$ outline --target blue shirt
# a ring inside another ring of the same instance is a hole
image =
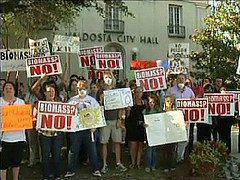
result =
[[[190,88],[186,86],[184,87],[184,91],[182,91],[176,86],[174,86],[170,88],[166,93],[166,95],[172,95],[175,99],[180,98],[195,98],[195,95],[191,88]]]

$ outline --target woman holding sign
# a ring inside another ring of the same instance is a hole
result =
[[[158,147],[154,146],[153,147],[147,146],[147,148],[145,156],[145,171],[149,173],[150,171],[154,171],[156,170],[157,158],[157,148]],[[144,115],[157,113],[161,112],[160,107],[159,100],[156,95],[152,94],[148,97],[148,101],[147,104],[146,109],[143,110],[143,113]],[[144,124],[144,127],[148,127],[148,124]]]
[[[55,180],[60,180],[61,164],[61,148],[63,144],[63,134],[60,132],[53,131],[39,130],[40,135],[40,139],[42,155],[42,168],[43,176],[44,180],[50,179],[49,155],[51,153],[53,157],[54,161],[54,172]],[[43,84],[42,89],[43,87],[43,92],[44,100],[47,101],[56,101],[56,94],[57,88],[52,82],[48,81]],[[33,113],[34,117],[37,117],[38,110],[35,107]]]
[[[144,122],[144,118],[142,112],[145,108],[145,103],[143,99],[142,100],[143,92],[143,91],[141,87],[137,87],[134,92],[134,105],[133,107],[129,107],[127,111],[127,138],[130,143],[130,144],[131,163],[130,168],[134,168],[136,165],[138,169],[139,168],[140,168],[141,159],[142,155],[144,138],[144,130],[145,130],[143,126]]]
[[[13,176],[13,180],[18,180],[20,166],[23,156],[23,152],[25,141],[26,141],[25,130],[19,130],[15,131],[9,131],[3,132],[1,139],[2,143],[2,148],[0,164],[1,172],[1,180],[6,180],[7,168],[12,167]],[[24,101],[14,96],[15,92],[15,86],[11,81],[10,83],[9,81],[4,84],[3,89],[3,97],[1,97],[1,105],[10,105],[21,104],[25,104]]]

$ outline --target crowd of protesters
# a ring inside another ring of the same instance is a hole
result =
[[[144,121],[144,115],[175,110],[175,98],[188,98],[203,97],[203,93],[227,91],[222,78],[217,78],[213,84],[209,78],[205,78],[201,86],[193,86],[191,79],[186,79],[185,74],[178,74],[174,85],[166,90],[162,90],[145,93],[142,88],[137,86],[135,81],[125,81],[124,87],[130,87],[133,95],[133,106],[123,109],[105,110],[104,114],[106,121],[106,126],[101,128],[87,130],[76,132],[65,132],[45,131],[37,129],[7,132],[3,132],[1,136],[1,180],[6,180],[7,169],[11,166],[13,174],[13,179],[17,180],[22,159],[24,143],[28,142],[29,152],[29,167],[33,167],[39,160],[42,164],[42,171],[43,179],[46,180],[50,178],[51,171],[49,163],[52,157],[54,162],[53,170],[55,179],[59,180],[61,176],[61,151],[63,146],[67,146],[67,166],[65,178],[75,176],[78,167],[80,156],[86,161],[90,162],[93,176],[101,177],[101,174],[108,173],[108,169],[115,168],[122,172],[135,168],[142,169],[143,167],[148,174],[156,170],[158,164],[157,153],[158,146],[150,147],[147,141],[145,128],[149,126]],[[33,82],[29,92],[24,93],[23,84],[17,83],[18,91],[14,83],[1,78],[1,104],[33,104],[34,125],[37,120],[37,104],[38,100],[45,101],[64,102],[75,103],[81,109],[91,107],[104,105],[104,98],[103,91],[119,88],[119,84],[114,75],[113,70],[110,70],[104,74],[104,80],[94,80],[88,81],[84,77],[76,75],[71,75],[69,79],[57,84],[59,80],[57,76],[49,76],[43,75],[37,81]],[[220,116],[218,117],[210,117],[211,124],[197,124],[197,141],[202,142],[212,140],[220,140],[226,143],[229,154],[231,151],[231,127],[236,117],[228,117]],[[188,158],[194,146],[193,142],[194,138],[194,123],[186,123],[186,127],[189,137],[187,142],[174,143],[162,145],[164,161],[162,165],[164,172],[174,171],[177,165]],[[123,165],[121,158],[123,143],[128,147],[130,155],[130,160],[129,165]],[[116,167],[108,167],[108,160],[111,155],[109,148],[115,152],[115,159]],[[125,141],[123,133],[126,128],[126,139]],[[141,163],[144,158],[144,164]]]

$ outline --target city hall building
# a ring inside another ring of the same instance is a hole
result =
[[[60,25],[58,29],[52,30],[42,30],[38,35],[38,39],[47,37],[51,44],[55,35],[80,36],[80,48],[84,48],[98,46],[103,46],[105,52],[121,52],[123,60],[123,70],[119,70],[118,77],[121,80],[128,78],[132,60],[166,60],[168,56],[169,43],[189,43],[189,51],[201,49],[196,44],[192,42],[191,37],[195,29],[203,26],[203,20],[210,12],[208,1],[192,1],[188,0],[170,1],[155,1],[144,0],[142,1],[124,1],[128,7],[130,12],[134,14],[134,17],[129,16],[127,17],[123,15],[118,6],[111,6],[106,3],[99,1],[99,3],[102,3],[105,9],[104,17],[100,16],[95,10],[94,8],[84,9],[75,20],[75,27],[66,28]],[[88,74],[88,70],[83,68],[79,68],[79,56],[76,54],[70,54],[70,65],[69,74],[76,74],[85,76],[87,78]],[[60,55],[63,67],[66,59],[67,55],[62,53]]]

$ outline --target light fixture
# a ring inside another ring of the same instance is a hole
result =
[[[136,60],[138,49],[137,47],[133,47],[132,50],[132,60]]]

